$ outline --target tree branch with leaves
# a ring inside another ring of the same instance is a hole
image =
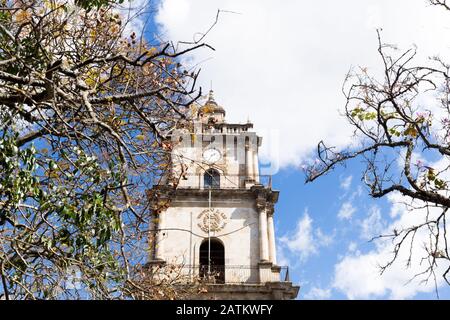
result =
[[[168,42],[152,46],[135,32],[125,34],[129,22],[121,15],[116,3],[107,1],[85,1],[74,3],[70,1],[38,0],[13,1],[1,0],[0,5],[0,190],[0,265],[1,275],[0,296],[6,299],[107,298],[140,298],[139,292],[127,290],[133,283],[134,269],[140,269],[146,263],[148,252],[147,236],[151,213],[146,191],[159,181],[170,161],[166,141],[167,133],[177,126],[190,121],[189,106],[202,95],[196,88],[197,72],[187,73],[176,59],[186,53],[203,47],[213,49],[206,44],[198,43],[178,52]],[[77,290],[65,290],[64,285],[69,269],[82,274]]]
[[[430,59],[429,65],[416,66],[416,48],[400,53],[394,46],[383,43],[378,30],[378,51],[383,71],[381,77],[372,76],[366,68],[351,70],[345,80],[343,90],[346,100],[344,115],[354,130],[355,139],[358,143],[343,151],[326,145],[323,141],[318,144],[316,161],[305,167],[306,182],[311,182],[330,172],[338,165],[343,165],[352,159],[361,159],[366,167],[360,178],[368,188],[370,196],[374,198],[381,198],[394,193],[401,194],[409,211],[421,210],[425,213],[423,223],[410,225],[375,238],[390,238],[393,245],[393,259],[381,267],[382,272],[392,265],[401,250],[409,250],[408,267],[410,265],[413,246],[423,245],[415,242],[415,235],[419,232],[426,232],[429,242],[425,246],[427,266],[420,275],[434,276],[438,260],[447,266],[443,276],[450,285],[450,256],[448,250],[447,227],[450,202],[449,192],[450,166],[450,90],[449,65],[437,57]],[[447,8],[445,1],[430,1],[431,4]]]

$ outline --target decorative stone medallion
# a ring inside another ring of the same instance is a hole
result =
[[[199,214],[197,218],[199,221],[198,225],[200,229],[206,233],[208,233],[209,222],[210,224],[210,231],[213,232],[217,232],[223,230],[227,223],[227,218],[225,214],[216,209],[205,209]],[[209,220],[209,215],[210,217],[210,223]],[[209,212],[210,210],[210,214],[208,214]]]

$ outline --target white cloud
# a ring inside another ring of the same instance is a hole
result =
[[[352,253],[356,251],[358,247],[357,243],[352,241],[352,242],[349,243],[348,247],[348,251]]]
[[[139,36],[143,33],[145,33],[146,25],[146,21],[148,18],[148,16],[152,9],[151,6],[152,2],[149,0],[126,0],[121,4],[117,6],[118,10],[120,13],[123,19],[127,22],[124,28],[123,33],[124,37],[129,37],[133,31]]]
[[[303,217],[299,219],[295,233],[292,237],[285,236],[280,238],[280,242],[285,245],[291,251],[299,254],[301,260],[306,260],[311,254],[316,254],[318,249],[316,241],[314,239],[312,224],[313,221],[306,210]]]
[[[355,212],[356,212],[356,208],[353,206],[351,202],[348,201],[343,203],[338,213],[338,218],[342,220],[350,220]]]
[[[427,277],[423,275],[414,279],[415,276],[424,271],[428,267],[427,260],[421,260],[428,255],[423,246],[429,244],[430,238],[427,230],[423,229],[415,235],[415,241],[411,251],[411,265],[407,267],[410,251],[410,238],[406,240],[394,263],[381,275],[380,266],[384,265],[392,259],[394,244],[390,239],[380,239],[375,242],[375,248],[368,252],[364,253],[349,247],[349,252],[335,267],[333,287],[343,293],[350,299],[371,299],[376,298],[405,299],[412,298],[420,292],[432,292],[436,289],[433,277],[427,282],[421,282]],[[363,236],[368,238],[375,233],[392,234],[393,229],[400,230],[406,227],[420,224],[425,221],[427,212],[423,210],[416,210],[412,213],[402,202],[406,199],[398,194],[392,194],[389,199],[395,208],[397,220],[393,221],[389,226],[384,227],[378,207],[372,207],[367,218],[362,224]],[[442,276],[443,272],[448,265],[439,260],[436,272],[436,281],[438,287],[444,284]],[[440,212],[433,208],[429,213],[430,220]]]
[[[350,299],[369,299],[378,298],[401,299],[411,298],[421,292],[431,292],[435,289],[433,279],[430,279],[428,283],[421,283],[418,279],[412,280],[415,275],[422,271],[418,266],[420,261],[416,259],[414,266],[408,269],[405,267],[404,260],[406,257],[403,253],[397,262],[392,265],[383,275],[380,275],[379,263],[386,263],[391,256],[391,253],[386,246],[381,250],[362,255],[355,255],[349,254],[335,266],[335,274],[333,286],[345,294]],[[438,285],[442,285],[443,281],[441,277],[437,277]],[[438,272],[443,270],[440,267]]]
[[[307,292],[304,296],[305,299],[312,300],[325,300],[330,298],[332,293],[331,290],[332,289],[324,289],[316,287],[312,287],[309,292]]]
[[[325,247],[330,246],[333,242],[335,234],[335,231],[333,234],[329,235],[326,234],[322,232],[323,231],[319,228],[317,228],[316,233],[316,238],[319,245]]]
[[[366,239],[364,240],[369,240],[376,236],[379,236],[385,227],[385,223],[382,217],[380,208],[374,205],[375,206],[370,207],[367,217],[361,222],[361,238]]]
[[[290,266],[291,264],[287,255],[287,254],[286,250],[283,250],[283,247],[281,242],[280,244],[279,240],[276,247],[277,257],[277,264],[281,266]]]
[[[362,196],[364,191],[363,192],[363,187],[360,185],[359,184],[357,188],[351,195],[350,200],[354,201],[353,200],[357,197],[361,197]]]
[[[351,175],[342,180],[341,181],[340,187],[345,190],[349,190],[350,187],[352,182],[353,176]]]
[[[298,220],[296,229],[294,233],[290,235],[286,235],[280,238],[279,242],[283,248],[287,248],[291,252],[298,256],[301,262],[305,261],[312,255],[318,254],[319,248],[331,245],[333,241],[333,235],[327,235],[322,232],[320,228],[314,230],[313,225],[313,220],[310,216],[307,209],[306,209],[302,217]],[[286,258],[287,254],[283,252],[282,256]]]
[[[265,130],[262,154],[265,159],[279,160],[281,165],[298,164],[310,155],[319,140],[323,139],[332,145],[345,146],[351,142],[350,127],[338,111],[344,104],[341,86],[345,75],[351,66],[361,65],[369,68],[369,72],[376,73],[380,71],[381,62],[377,53],[376,27],[383,27],[383,38],[386,42],[398,44],[401,49],[408,49],[415,43],[419,48],[419,59],[448,51],[446,41],[450,28],[445,28],[448,20],[446,12],[427,6],[425,0],[369,0],[365,1],[349,0],[343,2],[328,0],[318,2],[259,0],[200,0],[196,1],[178,0],[162,0],[157,16],[163,36],[174,41],[191,41],[209,28],[215,19],[217,9],[234,11],[239,14],[222,12],[218,23],[205,39],[216,51],[204,49],[193,52],[184,62],[191,66],[198,64],[202,69],[200,84],[208,90],[212,79],[218,102],[226,108],[228,122],[245,122],[248,116],[255,124],[255,130]],[[271,129],[279,131],[279,153],[270,153],[269,133]]]
[[[298,164],[313,152],[317,142],[323,139],[332,145],[345,146],[352,142],[350,127],[337,111],[345,105],[340,86],[350,66],[366,66],[371,74],[380,74],[380,60],[378,56],[375,28],[383,27],[383,42],[395,43],[403,50],[417,44],[419,52],[417,59],[422,60],[441,52],[441,56],[449,56],[448,42],[441,39],[449,39],[448,12],[426,5],[426,0],[369,0],[365,1],[349,0],[344,2],[328,0],[318,2],[259,0],[196,0],[162,0],[156,17],[164,37],[176,41],[191,41],[212,26],[218,8],[238,12],[221,14],[219,22],[205,39],[216,51],[204,49],[193,52],[184,62],[189,66],[199,65],[203,70],[199,83],[208,90],[212,79],[217,101],[226,108],[228,122],[246,122],[248,115],[255,124],[255,129],[265,132],[262,151],[263,159],[279,160],[281,166]],[[423,249],[420,245],[415,247],[413,267],[405,271],[404,264],[408,250],[403,251],[396,264],[380,278],[377,266],[391,257],[392,243],[379,241],[373,251],[362,254],[357,250],[348,254],[335,268],[334,286],[351,298],[372,298],[376,297],[405,298],[414,296],[417,292],[433,290],[432,282],[422,286],[414,282],[404,285],[422,268],[419,260]],[[304,260],[318,253],[321,245],[309,214],[305,212],[293,234],[282,237],[279,243]],[[420,216],[408,214],[400,204],[394,204],[393,196],[388,198],[393,204],[390,216],[398,220],[388,226],[387,231],[417,222]],[[362,235],[376,234],[383,225],[380,212],[373,207],[361,225]],[[270,153],[270,130],[278,130],[280,139],[279,153]],[[417,243],[427,243],[426,237],[418,234]],[[288,258],[287,252],[282,258]]]

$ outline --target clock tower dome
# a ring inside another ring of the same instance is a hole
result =
[[[253,125],[248,122],[244,124],[230,124],[225,121],[226,110],[216,102],[211,90],[207,102],[195,111],[194,119],[192,125],[177,128],[170,137],[171,166],[165,179],[151,190],[152,197],[153,217],[150,234],[150,266],[171,265],[176,266],[191,281],[203,281],[207,286],[207,293],[192,298],[235,299],[293,299],[297,296],[299,288],[290,282],[288,268],[277,264],[274,222],[274,206],[278,199],[279,192],[271,188],[271,177],[260,175],[258,161],[258,151],[263,139],[252,131]]]

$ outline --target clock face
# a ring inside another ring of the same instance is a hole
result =
[[[221,156],[220,152],[216,149],[208,149],[203,152],[203,159],[208,163],[214,163],[220,160]]]

